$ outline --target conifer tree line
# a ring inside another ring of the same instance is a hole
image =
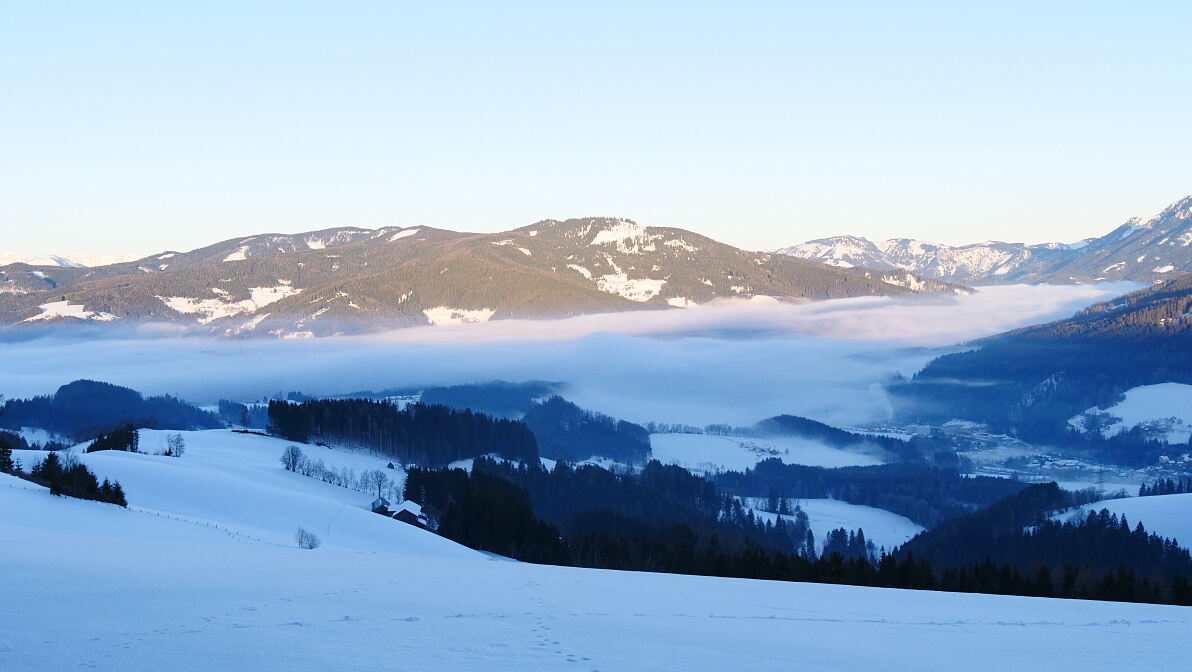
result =
[[[651,451],[649,433],[644,427],[625,421],[620,421],[605,415],[585,410],[559,396],[555,395],[541,403],[533,406],[525,413],[523,420],[537,439],[541,455],[552,459],[578,462],[596,456],[608,458],[621,463],[637,465],[645,463]]]
[[[1185,477],[1176,479],[1161,479],[1148,486],[1146,483],[1141,484],[1139,490],[1139,496],[1151,496],[1192,493],[1192,477]]]
[[[826,468],[784,463],[779,458],[769,458],[742,472],[730,471],[714,475],[713,481],[727,492],[740,496],[751,496],[772,492],[775,503],[766,507],[769,511],[778,512],[778,503],[787,499],[814,499],[831,498],[855,504],[881,508],[901,515],[929,529],[945,521],[991,505],[998,500],[1022,491],[1028,484],[1008,479],[983,476],[966,477],[953,469],[944,469],[924,464],[889,464],[859,467]]]
[[[125,507],[127,506],[126,496],[119,482],[112,482],[107,479],[99,482],[93,473],[69,454],[64,458],[60,458],[58,452],[47,452],[43,461],[36,465],[27,473],[22,469],[22,465],[13,456],[13,446],[6,433],[0,433],[0,471],[46,487],[50,490],[51,494],[110,503]]]
[[[1134,387],[1171,382],[1192,385],[1192,332],[1162,337],[1076,336],[1051,339],[1003,335],[975,350],[940,356],[910,380],[896,380],[886,385],[899,422],[939,424],[958,418],[987,424],[993,432],[1011,435],[1030,443],[1063,447],[1067,453],[1128,467],[1142,467],[1155,464],[1161,456],[1170,455],[1174,447],[1143,427],[1132,427],[1109,436],[1098,431],[1078,431],[1067,421],[1093,407],[1108,408],[1121,401],[1123,393]],[[1084,416],[1095,429],[1096,414]],[[971,384],[971,382],[996,380],[994,384]]]
[[[437,532],[468,546],[532,562],[600,568],[887,587],[1192,605],[1192,556],[1174,540],[1163,539],[1103,510],[1068,523],[1038,517],[1039,509],[1066,500],[1055,484],[1037,485],[999,502],[990,513],[982,512],[950,522],[941,534],[926,532],[896,552],[875,555],[862,530],[829,532],[822,555],[806,551],[814,538],[797,541],[799,522],[760,526],[750,511],[741,513],[715,485],[677,468],[650,462],[640,476],[613,474],[593,465],[574,468],[562,463],[552,470],[479,459],[472,470],[411,469],[404,493],[439,521]],[[940,548],[952,549],[960,542],[964,551],[950,560]],[[987,541],[974,541],[984,528]]]
[[[108,433],[99,435],[86,449],[86,453],[108,450],[113,450],[129,452],[139,452],[139,431],[131,424],[127,424]]]
[[[270,434],[297,442],[316,442],[371,450],[409,464],[438,466],[491,453],[509,459],[537,462],[539,449],[533,433],[521,422],[494,418],[470,411],[416,403],[401,409],[391,402],[365,399],[318,399],[294,403],[286,401],[270,401],[268,408]]]
[[[877,550],[873,542],[866,539],[863,529],[851,531],[842,527],[830,531],[826,534],[822,551],[822,555],[829,555],[836,554],[848,559],[863,558],[873,562],[878,559]]]
[[[86,466],[71,459],[61,460],[56,452],[50,452],[42,462],[32,468],[28,475],[18,474],[30,481],[47,487],[53,495],[65,496],[115,504],[123,507],[127,506],[126,496],[119,482],[111,482],[106,478],[100,483],[94,474]]]
[[[138,427],[187,430],[220,428],[224,425],[217,416],[169,395],[144,397],[135,390],[106,383],[88,380],[78,380],[60,387],[54,395],[7,400],[0,410],[0,426],[12,428],[37,427],[82,441],[88,440],[128,424]]]
[[[4,433],[0,433],[0,472],[14,474],[20,472],[20,466],[13,456],[13,450],[23,447],[19,445],[14,447],[13,442],[9,441],[10,434]]]
[[[532,515],[568,538],[588,540],[568,546],[574,565],[617,568],[608,549],[599,550],[597,538],[616,529],[639,541],[671,535],[681,527],[694,529],[708,539],[745,540],[773,549],[815,557],[815,542],[806,514],[797,508],[787,517],[778,517],[776,522],[759,519],[737,499],[720,492],[713,484],[676,466],[665,466],[654,460],[647,464],[640,475],[620,474],[592,465],[573,466],[560,461],[549,471],[536,464],[515,465],[508,462],[482,458],[475,460],[471,475],[462,470],[410,469],[407,475],[404,497],[423,505],[424,511],[442,521],[459,521],[469,510],[483,508],[499,510],[499,502],[468,503],[472,478],[486,479],[482,494],[491,494],[496,487],[512,488],[527,499],[528,508],[520,506],[518,516]],[[499,526],[492,532],[497,538],[514,533]],[[447,537],[460,528],[448,526],[438,530]],[[464,543],[478,541],[467,536],[455,539]],[[495,478],[506,485],[497,487],[488,481]],[[503,501],[514,501],[508,492],[499,498]],[[623,569],[637,565],[628,561]]]

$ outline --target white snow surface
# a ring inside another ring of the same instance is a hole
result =
[[[405,529],[392,530],[390,522],[366,509],[376,495],[336,486],[282,469],[278,458],[291,443],[280,439],[220,430],[181,432],[140,430],[140,453],[107,451],[85,454],[83,443],[69,450],[100,477],[120,481],[133,507],[180,518],[196,525],[208,525],[265,543],[289,546],[296,527],[301,526],[321,536],[325,548],[365,552],[395,551],[415,542],[431,550],[445,545],[456,556],[458,547],[440,538],[408,541]],[[404,471],[387,469],[388,459],[360,452],[302,445],[301,449],[310,460],[322,460],[328,468],[352,469],[358,477],[364,470],[381,469],[399,486],[404,485]],[[186,450],[181,458],[164,457],[166,437],[177,432],[183,436]],[[27,470],[44,458],[45,451],[13,451]]]
[[[61,443],[67,445],[71,444],[72,440],[42,428],[30,427],[22,427],[17,430],[6,429],[1,431],[5,431],[17,434],[29,444],[34,444],[43,445],[49,442]]]
[[[834,529],[843,528],[850,530],[863,529],[867,540],[872,541],[879,550],[891,551],[925,529],[907,518],[883,509],[830,499],[801,499],[795,501],[807,515],[818,546],[821,551],[827,534]],[[777,514],[754,509],[755,515],[773,521],[777,519]]]
[[[225,300],[220,298],[210,299],[200,299],[185,297],[156,297],[168,307],[180,313],[197,315],[198,322],[205,324],[222,318],[256,312],[262,308],[289,296],[299,294],[302,290],[294,288],[289,281],[278,280],[279,284],[272,287],[256,287],[249,290],[250,298],[238,301]],[[219,288],[213,288],[212,292],[222,297],[228,297],[229,293]]]
[[[625,221],[614,223],[599,231],[589,244],[593,246],[615,244],[618,250],[623,253],[636,253],[643,249],[643,243],[648,242],[648,235],[645,228],[632,222]]]
[[[35,316],[24,319],[23,322],[45,321],[66,318],[99,321],[112,321],[118,319],[114,314],[98,311],[88,311],[83,304],[71,304],[68,300],[40,304],[41,313]]]
[[[485,308],[473,310],[440,306],[423,311],[429,323],[436,326],[470,324],[487,322],[497,311]]]
[[[139,255],[131,254],[115,254],[99,255],[83,253],[58,255],[54,254],[41,255],[33,254],[25,254],[6,251],[0,253],[0,266],[16,263],[22,263],[35,266],[56,266],[68,268],[93,267],[133,261],[139,258]]]
[[[1083,670],[1182,669],[1192,612],[1180,607],[925,592],[578,569],[493,561],[428,533],[347,505],[331,529],[363,516],[382,549],[368,552],[330,545],[311,551],[230,535],[225,531],[136,509],[137,502],[165,496],[170,484],[192,479],[208,488],[196,506],[222,506],[229,514],[255,516],[259,508],[300,519],[302,495],[290,488],[300,476],[243,469],[239,485],[225,486],[225,472],[190,463],[204,451],[197,441],[181,459],[128,455],[90,456],[97,468],[128,462],[171,461],[176,470],[157,470],[164,481],[152,495],[147,480],[127,484],[134,509],[52,496],[37,486],[0,473],[0,567],[0,600],[9,615],[0,645],[0,668],[9,672],[74,670],[81,667],[122,671],[284,669],[292,671],[453,670],[791,670],[793,662],[813,670],[956,670],[997,671],[1046,668]],[[219,505],[228,486],[246,498]]]
[[[624,273],[602,275],[596,279],[597,288],[602,291],[620,296],[633,301],[644,302],[653,298],[659,294],[666,283],[666,280],[644,278],[638,279],[631,279]]]
[[[1155,533],[1163,537],[1176,539],[1186,548],[1192,540],[1192,494],[1181,494],[1135,497],[1103,501],[1083,506],[1076,512],[1070,511],[1054,516],[1062,521],[1077,515],[1081,518],[1086,517],[1089,511],[1098,511],[1105,509],[1119,516],[1125,515],[1131,528],[1141,522],[1149,533]]]
[[[773,437],[761,438],[704,434],[660,433],[651,435],[652,457],[665,464],[675,464],[699,473],[750,469],[760,461],[777,457],[785,463],[828,467],[879,465],[882,461],[870,454],[843,450],[810,440],[787,437]]]
[[[903,516],[878,508],[829,499],[808,499],[798,501],[799,505],[807,514],[814,533],[821,544],[830,530],[843,527],[850,530],[859,528],[864,530],[867,539],[873,542],[879,549],[884,548],[889,551],[926,529]]]
[[[1091,408],[1069,420],[1069,425],[1085,431],[1089,423],[1089,416],[1094,416],[1104,424],[1101,430],[1104,436],[1113,436],[1132,427],[1143,426],[1154,436],[1175,445],[1186,445],[1192,435],[1192,385],[1173,383],[1163,383],[1132,388],[1126,392],[1124,400],[1107,409]]]

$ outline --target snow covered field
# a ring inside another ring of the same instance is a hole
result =
[[[0,485],[0,564],[0,603],[6,606],[5,638],[0,639],[0,669],[13,672],[97,669],[130,671],[282,669],[293,670],[791,670],[882,670],[1181,669],[1192,610],[1176,607],[953,594],[558,568],[489,560],[411,527],[378,518],[402,543],[377,553],[325,548],[309,551],[234,538],[213,529],[107,505],[55,497],[26,483],[5,476]],[[266,506],[272,493],[264,490],[256,505]]]
[[[290,443],[279,439],[221,430],[180,432],[187,444],[182,458],[151,454],[164,451],[166,437],[174,432],[140,430],[142,454],[111,451],[82,454],[83,444],[70,449],[100,478],[119,480],[128,495],[131,508],[178,518],[191,524],[204,525],[268,543],[291,546],[295,529],[300,526],[322,537],[324,548],[357,551],[385,551],[406,550],[407,527],[373,514],[367,508],[375,496],[283,470],[278,458]],[[304,445],[300,447],[309,459],[322,460],[329,468],[351,469],[358,475],[365,470],[381,469],[399,484],[404,484],[404,472],[386,469],[388,461],[357,452]],[[46,454],[34,451],[13,451],[27,470]],[[432,536],[438,547],[448,542]]]
[[[686,468],[694,473],[706,473],[731,470],[738,471],[754,467],[759,461],[777,457],[785,463],[829,467],[860,466],[880,464],[880,460],[872,455],[839,449],[817,442],[803,439],[784,437],[761,438],[699,434],[664,433],[651,435],[652,456],[664,464],[675,464]]]
[[[830,499],[796,499],[799,506],[807,515],[820,550],[829,531],[843,527],[848,530],[863,529],[867,540],[872,541],[879,550],[891,551],[925,529],[906,517],[882,509]],[[778,515],[754,509],[755,515],[774,521]]]
[[[1089,510],[1099,511],[1105,509],[1119,516],[1125,515],[1131,528],[1141,521],[1147,531],[1168,538],[1175,538],[1185,547],[1192,542],[1192,494],[1175,494],[1143,497],[1136,497],[1098,502],[1080,507],[1079,516],[1086,517]],[[1065,520],[1074,515],[1073,511],[1056,516],[1061,520]]]
[[[1138,426],[1143,426],[1152,431],[1155,436],[1172,444],[1187,445],[1192,432],[1192,385],[1173,383],[1163,383],[1132,388],[1126,392],[1124,400],[1107,409],[1091,408],[1069,420],[1069,425],[1087,431],[1091,417],[1104,424],[1099,429],[1104,436],[1113,436],[1125,430]]]

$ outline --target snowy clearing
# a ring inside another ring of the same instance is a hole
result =
[[[488,321],[497,311],[486,309],[473,310],[441,306],[422,311],[430,324],[436,326],[483,323]]]
[[[1119,516],[1125,515],[1132,529],[1141,521],[1147,531],[1164,537],[1177,539],[1182,545],[1187,546],[1192,540],[1192,494],[1175,494],[1143,497],[1134,497],[1098,502],[1079,508],[1078,515],[1083,518],[1090,510],[1097,511],[1105,509]],[[1070,511],[1054,516],[1060,520],[1066,520],[1077,514]]]
[[[183,432],[140,430],[140,453],[109,451],[84,454],[85,443],[69,449],[100,478],[119,480],[128,495],[131,507],[178,518],[283,546],[292,545],[292,536],[299,525],[322,536],[325,548],[356,551],[391,551],[405,547],[409,530],[432,537],[433,547],[452,543],[371,513],[368,506],[377,494],[360,492],[283,470],[278,458],[291,442],[275,438],[222,430]],[[301,449],[309,460],[322,460],[328,468],[351,469],[358,475],[365,470],[380,469],[394,481],[399,492],[404,483],[404,471],[387,469],[388,460],[355,451],[301,445]],[[167,436],[181,433],[187,447],[180,459],[157,454],[165,451]],[[27,470],[47,454],[40,451],[13,451]]]
[[[615,244],[620,253],[637,253],[642,250],[652,251],[653,247],[644,245],[648,242],[649,237],[645,228],[632,222],[625,221],[613,224],[599,231],[593,238],[590,245],[597,246]]]
[[[255,312],[286,297],[301,293],[300,289],[293,288],[289,281],[279,280],[279,284],[272,287],[256,287],[249,290],[250,298],[238,301],[230,301],[219,298],[211,299],[201,299],[185,297],[156,297],[169,308],[180,313],[197,315],[198,323],[205,324],[226,317]],[[222,297],[227,298],[229,293],[214,287],[213,292]]]
[[[106,322],[116,320],[117,316],[104,312],[88,311],[83,304],[72,304],[64,300],[39,305],[41,313],[35,316],[24,319],[22,322],[28,322],[45,321],[64,318],[68,318]]]
[[[829,499],[793,499],[807,515],[820,551],[829,531],[840,528],[851,530],[862,529],[867,539],[873,542],[879,550],[891,551],[925,529],[906,517],[878,508]],[[778,515],[754,508],[755,515],[774,522]],[[754,506],[763,501],[756,498],[746,498],[747,505]]]
[[[1113,436],[1130,428],[1142,426],[1156,438],[1164,440],[1172,444],[1187,444],[1192,433],[1192,385],[1173,383],[1163,383],[1132,388],[1126,392],[1124,400],[1107,409],[1091,408],[1069,420],[1069,425],[1086,432],[1093,426],[1099,426],[1103,436]]]
[[[651,434],[652,457],[665,464],[676,464],[696,473],[712,473],[720,471],[738,471],[751,468],[761,461],[777,457],[785,463],[829,467],[880,465],[881,460],[871,455],[834,448],[815,441],[785,437],[761,438],[704,434]]]
[[[659,294],[666,283],[666,280],[644,278],[638,279],[631,279],[624,273],[604,275],[596,279],[597,287],[600,291],[617,295],[632,301],[643,302],[650,300]]]
[[[2,431],[13,433],[18,435],[31,445],[43,445],[50,442],[60,443],[65,445],[69,445],[74,442],[66,437],[42,428],[21,427],[20,429],[0,429]]]

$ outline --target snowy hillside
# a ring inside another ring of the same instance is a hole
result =
[[[98,669],[127,671],[273,669],[302,670],[708,670],[719,669],[790,670],[793,660],[816,670],[954,670],[961,659],[966,669],[998,671],[1079,664],[1081,670],[1177,669],[1184,663],[1184,637],[1192,622],[1187,608],[863,588],[576,569],[493,561],[406,526],[373,516],[394,533],[389,549],[363,553],[343,546],[309,551],[231,536],[217,529],[104,504],[55,497],[21,480],[0,477],[0,552],[0,601],[10,613],[0,645],[0,668],[10,672]],[[300,487],[280,503],[282,475],[243,506],[281,511],[302,496]],[[203,450],[197,441],[175,466],[212,476],[219,468],[196,458]],[[145,482],[129,483],[131,497],[146,497]],[[223,493],[219,480],[207,480],[213,500]]]
[[[801,499],[796,502],[807,515],[813,533],[821,551],[828,532],[841,528],[851,531],[862,528],[868,540],[873,542],[877,548],[890,551],[926,529],[903,516],[878,508],[829,499]],[[778,515],[755,509],[755,515],[774,521]],[[759,501],[751,499],[747,503],[755,506]]]
[[[1135,387],[1127,391],[1122,401],[1106,409],[1091,408],[1069,420],[1069,425],[1083,431],[1099,431],[1105,436],[1113,436],[1125,430],[1141,426],[1153,437],[1171,444],[1186,446],[1192,433],[1192,386],[1173,382]]]
[[[442,538],[372,513],[367,507],[376,495],[359,492],[283,470],[278,458],[290,443],[279,439],[219,430],[181,433],[187,446],[181,459],[151,453],[164,452],[166,437],[174,432],[141,430],[141,454],[107,450],[83,455],[81,445],[70,450],[100,478],[118,480],[129,495],[131,510],[174,517],[190,525],[207,526],[266,544],[292,546],[295,529],[300,526],[320,536],[324,549],[440,555],[467,557],[475,554]],[[368,469],[382,469],[400,483],[402,472],[386,469],[387,461],[359,453],[304,445],[301,450],[312,460],[322,460],[329,468],[351,469],[358,474]],[[29,468],[46,455],[36,451],[16,451],[14,456]]]
[[[1076,515],[1083,517],[1091,510],[1099,511],[1105,509],[1119,516],[1124,515],[1132,527],[1141,522],[1147,531],[1161,536],[1178,540],[1181,544],[1186,545],[1192,540],[1192,494],[1174,494],[1143,497],[1135,497],[1099,502],[1081,507],[1078,512],[1066,512],[1056,517],[1062,520],[1066,520]]]

